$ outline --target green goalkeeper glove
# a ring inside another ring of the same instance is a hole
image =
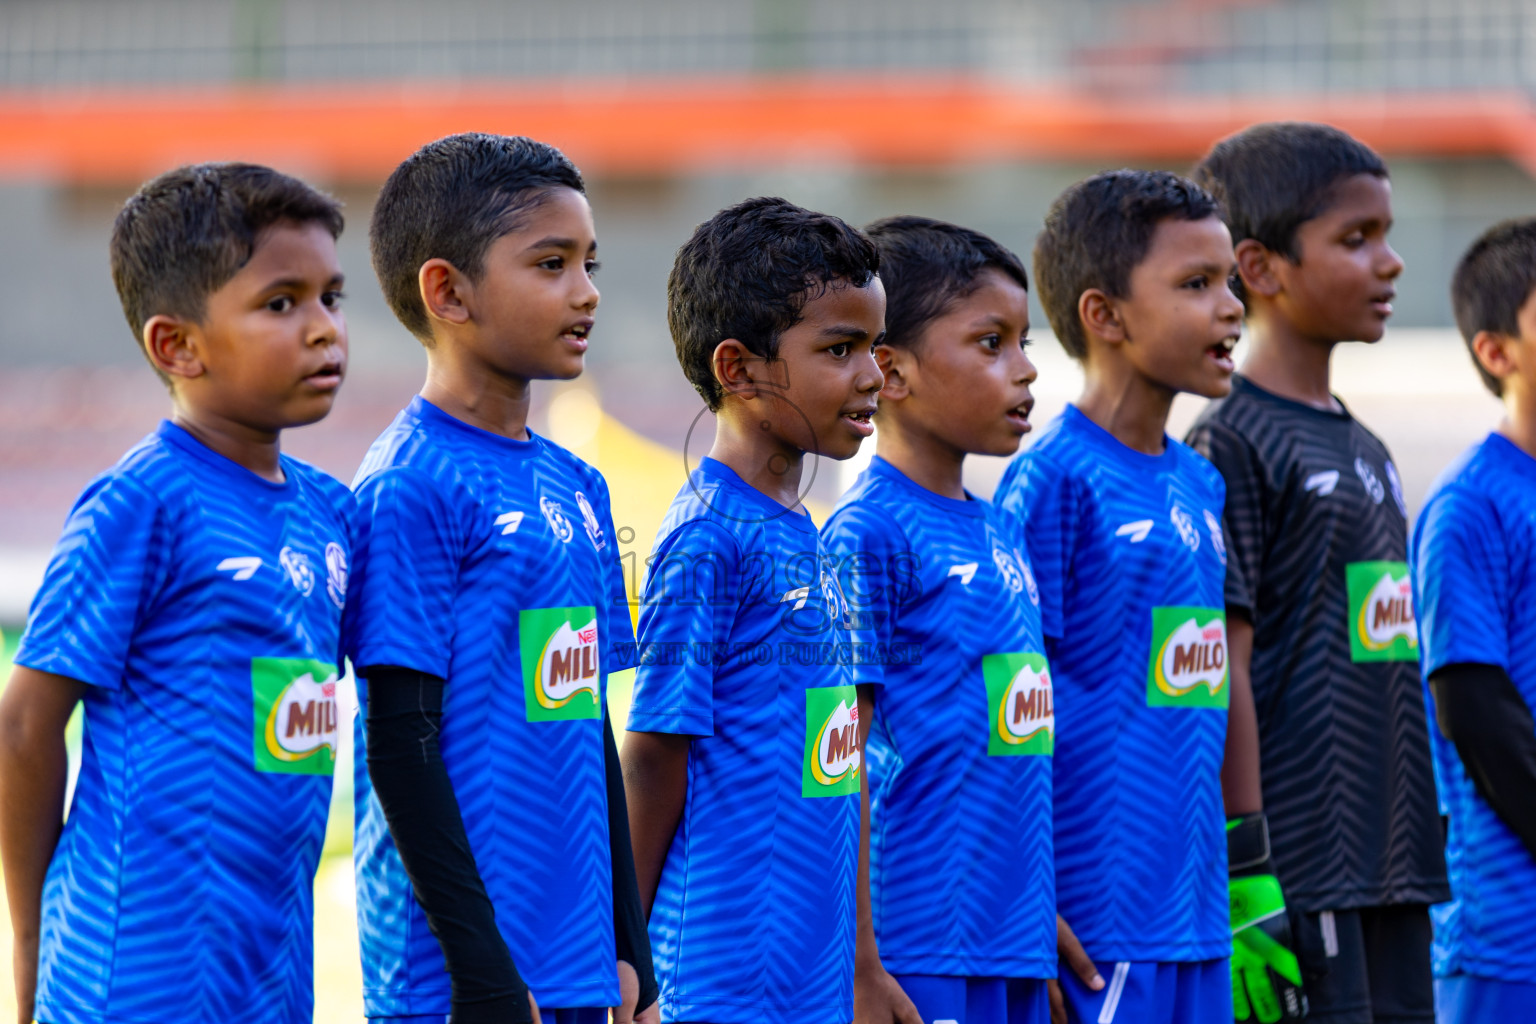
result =
[[[1248,1021],[1256,1017],[1263,1024],[1306,1017],[1308,1008],[1281,887],[1273,872],[1266,819],[1261,813],[1231,820],[1227,824],[1229,863],[1229,894],[1233,947],[1231,966],[1235,1020]]]

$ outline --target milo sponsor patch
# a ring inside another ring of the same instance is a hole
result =
[[[579,607],[522,610],[519,614],[519,636],[527,720],[531,722],[600,719],[600,658],[599,635],[595,607]]]
[[[802,795],[806,797],[826,797],[859,793],[862,758],[859,739],[859,712],[855,686],[809,688],[806,692],[806,731],[802,779]]]
[[[254,658],[252,664],[254,743],[254,766],[257,771],[290,774],[330,775],[334,774],[338,719],[335,696],[337,677],[336,665],[310,659]]]
[[[989,727],[987,751],[989,756],[1052,755],[1054,750],[1054,712],[1052,686],[1048,665],[1043,655],[1034,653],[986,654],[981,661],[987,694]]]
[[[1152,632],[1147,682],[1147,705],[1157,707],[1206,708],[1227,708],[1229,703],[1227,640],[1224,610],[1198,607],[1159,607],[1153,609]]]
[[[1352,662],[1411,661],[1418,658],[1418,642],[1409,574],[1406,563],[1383,561],[1354,563],[1345,566],[1350,614],[1350,641]]]

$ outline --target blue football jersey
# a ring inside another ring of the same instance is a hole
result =
[[[664,1020],[752,1024],[846,1024],[851,1018],[861,774],[857,699],[851,670],[852,640],[837,580],[822,560],[814,523],[744,483],[730,468],[706,457],[692,474],[662,522],[644,591],[639,618],[639,660],[629,730],[689,735],[688,794],[682,818],[666,859],[649,921]]]
[[[1461,663],[1494,665],[1505,670],[1528,705],[1536,709],[1536,618],[1531,611],[1536,595],[1536,461],[1501,435],[1493,434],[1461,456],[1438,478],[1414,527],[1410,550],[1424,680],[1444,666]],[[1536,983],[1536,860],[1475,789],[1452,743],[1431,723],[1430,734],[1442,813],[1450,818],[1446,850],[1453,900],[1432,909],[1435,927],[1433,958],[1437,976],[1460,973],[1529,984]]]
[[[523,978],[543,1007],[613,1006],[618,999],[602,722],[608,674],[633,654],[633,636],[605,481],[596,470],[545,438],[516,441],[463,423],[417,396],[374,443],[358,473],[354,583],[345,623],[346,650],[355,667],[400,666],[446,679],[440,748],[474,856],[504,939]],[[355,861],[367,1016],[446,1014],[451,986],[440,947],[428,928],[367,777],[361,716],[357,732]],[[366,701],[366,680],[359,679],[359,700]]]
[[[998,489],[998,503],[1024,516],[1030,557],[1040,588],[1043,627],[1056,698],[1055,851],[1058,909],[1095,960],[1185,962],[1230,956],[1224,815],[1220,784],[1229,698],[1224,600],[1223,480],[1212,465],[1171,437],[1158,457],[1135,452],[1069,405],[1033,446],[1010,465]]]
[[[881,685],[866,747],[871,795],[871,893],[876,935],[883,963],[892,973],[1004,978],[1046,978],[1056,976],[1056,927],[1051,813],[1054,724],[1051,683],[1040,626],[1039,597],[1017,518],[979,499],[954,500],[921,487],[878,456],[839,503],[824,532],[826,550],[835,560],[854,622],[875,644],[873,656],[857,658],[857,681]]]
[[[339,630],[348,574],[350,495],[342,484],[297,460],[283,456],[284,484],[265,481],[166,421],[87,487],[71,512],[37,595],[15,662],[85,683],[82,764],[67,820],[45,880],[35,1017],[56,1024],[162,1020],[307,1024],[313,1016],[313,880],[324,838],[335,760]]]

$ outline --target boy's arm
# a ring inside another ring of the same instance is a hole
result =
[[[1229,819],[1262,812],[1263,807],[1257,719],[1250,672],[1254,629],[1245,610],[1228,607],[1229,698],[1228,725],[1221,776],[1222,790],[1226,815]]]
[[[687,765],[691,736],[678,734],[628,731],[622,753],[622,772],[634,866],[641,911],[645,920],[649,920],[664,864],[683,812],[687,794]]]
[[[903,1024],[922,1024],[922,1019],[911,1000],[881,963],[873,927],[869,855],[870,811],[867,764],[862,756],[874,712],[874,685],[861,683],[858,687],[859,732],[861,758],[860,785],[860,822],[856,893],[857,930],[855,958],[855,1024],[888,1024],[891,1020]]]
[[[45,877],[62,828],[67,772],[67,757],[64,734],[70,715],[83,694],[85,683],[18,665],[0,699],[0,869],[4,875],[13,935],[13,972],[19,1024],[31,1023],[37,975],[42,895]]]
[[[1442,667],[1430,676],[1438,727],[1451,740],[1477,791],[1536,859],[1536,727],[1531,710],[1504,669],[1493,665],[1460,663]]]
[[[499,1024],[539,1021],[535,1000],[521,978],[496,923],[494,907],[487,894],[464,828],[460,809],[439,748],[444,681],[426,673],[389,666],[369,666],[358,671],[369,682],[366,725],[368,774],[417,900],[442,949],[451,984],[451,1017],[455,1024]]]
[[[631,966],[635,975],[635,994],[632,1004],[621,996],[621,1010],[632,1016],[653,1006],[659,994],[654,972],[644,910],[640,898],[631,839],[623,773],[610,719],[605,711],[603,718],[605,754],[605,771],[613,894],[616,959]]]

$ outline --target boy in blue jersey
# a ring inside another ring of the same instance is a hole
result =
[[[1035,370],[1025,351],[1029,326],[1027,276],[1017,257],[981,233],[910,215],[881,221],[866,229],[880,250],[880,273],[887,292],[886,337],[875,353],[886,382],[879,396],[877,454],[826,524],[826,548],[836,562],[854,620],[876,645],[858,669],[860,690],[874,704],[866,749],[871,797],[870,851],[873,922],[882,960],[926,1020],[964,1024],[1045,1024],[1051,1017],[1057,949],[1051,814],[1054,713],[1036,589],[1018,519],[965,491],[961,475],[967,454],[1012,455],[1028,430]],[[1075,952],[1091,986],[1096,971],[1064,931],[1064,951]]]
[[[1194,184],[1169,173],[1125,170],[1100,174],[1072,186],[1053,204],[1035,249],[1034,266],[1041,302],[1063,347],[1084,366],[1084,392],[1005,473],[997,501],[1023,516],[1041,598],[1041,615],[1055,698],[1055,853],[1057,906],[1109,983],[1095,992],[1066,973],[1061,983],[1073,1020],[1224,1024],[1232,1019],[1226,857],[1220,777],[1228,706],[1223,586],[1222,479],[1209,463],[1164,433],[1171,403],[1182,392],[1212,397],[1227,393],[1243,307],[1227,286],[1235,267],[1231,240],[1211,198]]]
[[[1410,549],[1422,658],[1436,725],[1430,729],[1442,813],[1449,817],[1447,852],[1453,900],[1434,909],[1433,959],[1437,1018],[1443,1024],[1473,1024],[1536,1019],[1536,734],[1536,618],[1530,611],[1536,596],[1536,219],[1495,225],[1471,246],[1453,274],[1452,295],[1456,320],[1484,384],[1504,402],[1506,414],[1496,430],[1453,463],[1436,482],[1414,528]]]
[[[295,179],[253,164],[203,164],[170,171],[140,188],[115,220],[110,249],[113,276],[130,328],[172,397],[173,415],[88,486],[74,506],[34,602],[0,706],[0,845],[13,930],[18,1021],[75,1024],[174,1019],[202,1024],[308,1024],[313,1018],[313,879],[324,838],[334,767],[341,612],[347,585],[349,494],[338,481],[280,452],[281,430],[318,421],[329,412],[346,367],[347,339],[335,242],[344,225],[337,202]],[[65,726],[76,703],[85,706],[80,774],[63,828],[66,777]]]
[[[356,858],[366,1014],[377,1021],[443,1023],[539,1021],[578,1024],[656,1019],[654,978],[636,891],[617,754],[606,710],[607,677],[632,650],[633,640],[606,484],[597,470],[526,428],[532,381],[579,376],[599,295],[592,281],[597,243],[580,173],[558,150],[533,140],[472,133],[431,142],[401,164],[383,186],[370,229],[374,267],[391,308],[428,351],[427,384],[371,447],[354,484],[359,504],[353,596],[344,631],[366,713],[366,758],[358,759]]]
[[[919,1021],[914,1008],[882,966],[870,924],[860,807],[864,781],[860,732],[871,708],[856,693],[851,667],[854,639],[836,577],[820,555],[818,532],[801,504],[805,455],[849,458],[868,434],[882,378],[870,350],[882,333],[885,304],[874,244],[847,223],[774,198],[759,198],[726,209],[699,227],[679,251],[668,284],[670,326],[684,372],[716,417],[715,441],[674,501],[659,531],[641,606],[637,676],[624,754],[636,864],[656,955],[664,1021],[721,1023],[846,1024],[850,1021]]]

